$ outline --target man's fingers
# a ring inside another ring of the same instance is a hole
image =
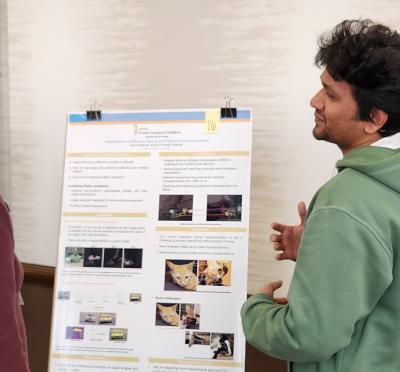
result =
[[[272,291],[274,291],[278,289],[282,286],[283,282],[282,284],[282,280],[278,280],[278,281],[271,282],[270,284]]]
[[[307,212],[307,209],[304,201],[300,201],[298,205],[298,211],[300,219],[300,224],[302,225],[304,224]]]
[[[283,250],[281,242],[274,242],[276,243],[272,243],[274,244],[272,245],[274,250]]]
[[[288,301],[286,297],[277,297],[279,298],[274,298],[273,300],[275,303],[284,305],[288,304]]]
[[[273,300],[274,294],[274,292],[282,286],[282,281],[280,280],[272,282],[266,284],[257,291],[256,293],[261,293],[267,296],[269,299]]]
[[[282,239],[281,235],[275,234],[271,234],[270,237],[270,241],[274,243],[272,245],[274,250],[282,250],[282,245],[281,241]]]
[[[272,229],[277,231],[282,233],[285,228],[287,226],[276,222],[273,222],[271,225],[271,227]]]
[[[285,252],[281,252],[283,253],[279,253],[275,255],[275,259],[279,261],[284,260],[290,259],[289,258]]]
[[[271,234],[270,237],[270,241],[273,242],[280,242],[282,240],[282,236],[279,234]]]

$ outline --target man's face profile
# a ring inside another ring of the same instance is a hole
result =
[[[327,70],[324,70],[321,76],[321,81],[322,87],[311,99],[310,104],[315,110],[314,116],[315,118],[315,126],[313,129],[313,134],[316,139],[323,140],[337,144],[342,151],[346,152],[357,145],[364,138],[363,121],[358,120],[358,106],[353,96],[350,84],[344,81],[338,81],[334,80]]]

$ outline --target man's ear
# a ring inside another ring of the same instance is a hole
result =
[[[387,122],[388,118],[388,114],[382,110],[377,108],[373,108],[370,113],[370,120],[365,123],[364,130],[367,134],[373,134],[379,131],[384,125]]]

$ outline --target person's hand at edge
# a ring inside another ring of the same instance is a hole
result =
[[[270,240],[273,244],[273,248],[277,251],[282,251],[274,257],[278,260],[289,260],[296,261],[297,257],[297,254],[300,243],[304,229],[305,220],[307,211],[304,201],[300,201],[298,205],[298,211],[300,219],[300,225],[285,225],[280,223],[274,222],[271,225],[272,229],[277,232],[270,235]]]
[[[265,284],[264,286],[259,289],[256,293],[260,293],[265,295],[270,299],[275,302],[275,303],[284,305],[288,303],[288,302],[287,298],[283,297],[274,297],[274,292],[282,286],[282,282],[283,281],[280,280]]]

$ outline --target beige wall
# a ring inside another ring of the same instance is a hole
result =
[[[92,97],[102,100],[104,110],[120,110],[217,107],[224,104],[224,96],[231,95],[237,105],[253,108],[254,126],[249,273],[249,293],[268,280],[282,278],[289,284],[293,265],[274,262],[272,249],[267,240],[269,223],[275,219],[295,223],[297,201],[303,199],[309,202],[315,189],[331,176],[338,152],[333,146],[313,141],[310,134],[313,123],[313,112],[308,106],[309,99],[319,85],[319,72],[312,65],[317,35],[345,18],[368,16],[393,25],[400,24],[400,6],[393,0],[336,0],[283,1],[271,0],[84,0],[8,0],[9,80],[10,84],[11,170],[12,201],[18,254],[24,262],[54,265],[56,261],[66,112],[86,110]]]
[[[11,181],[10,176],[11,172],[10,163],[10,136],[8,122],[8,98],[9,94],[8,77],[8,50],[7,7],[7,0],[0,0],[0,191],[4,198],[11,199],[10,188]]]

